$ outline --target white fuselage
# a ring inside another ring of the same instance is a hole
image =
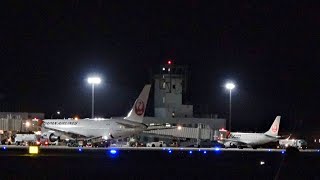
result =
[[[131,136],[132,135],[137,134],[141,132],[146,129],[146,126],[143,124],[120,119],[112,119],[96,120],[92,119],[70,120],[60,119],[58,120],[44,120],[42,125],[43,131],[50,132],[54,133],[54,135],[68,134],[72,134],[84,136],[88,138],[93,137],[101,137],[104,139],[122,138]]]
[[[226,139],[224,143],[231,143],[235,145],[238,144],[245,144],[250,145],[252,146],[265,144],[271,142],[275,142],[279,140],[275,137],[268,136],[263,133],[241,133],[235,132],[237,133],[231,133],[229,138],[227,139]]]

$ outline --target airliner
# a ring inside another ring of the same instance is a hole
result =
[[[48,138],[51,142],[60,141],[64,139],[67,139],[75,135],[82,136],[86,138],[86,140],[94,139],[98,138],[104,140],[116,139],[128,137],[140,133],[148,128],[148,126],[142,123],[145,112],[150,90],[151,86],[152,85],[148,84],[144,86],[144,87],[138,98],[136,100],[132,108],[129,112],[126,117],[122,118],[97,120],[95,119],[81,119],[77,120],[69,119],[46,119],[41,122],[41,129],[43,138]]]
[[[262,145],[271,142],[277,142],[281,137],[282,136],[278,136],[278,132],[280,123],[280,120],[281,116],[277,116],[274,121],[272,125],[268,131],[264,133],[252,133],[232,132],[228,133],[226,139],[219,140],[218,142],[223,143],[226,148],[231,147],[235,147],[235,146],[239,148],[248,147],[257,148],[258,145]]]

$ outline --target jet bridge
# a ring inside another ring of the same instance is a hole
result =
[[[214,131],[212,129],[208,128],[203,128],[202,129],[203,125],[199,123],[197,128],[189,127],[183,127],[179,126],[171,128],[163,129],[159,129],[144,131],[144,133],[149,134],[153,134],[181,138],[197,139],[202,140],[213,140],[214,135]]]

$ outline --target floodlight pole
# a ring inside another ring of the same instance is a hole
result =
[[[94,118],[94,85],[96,84],[100,84],[101,80],[99,77],[89,77],[88,79],[88,83],[91,84],[92,84],[92,118]]]
[[[229,131],[231,131],[231,123],[232,119],[231,121],[232,115],[232,98],[231,100],[232,96],[232,89],[236,88],[235,87],[235,86],[236,85],[231,82],[227,83],[226,83],[225,87],[229,90]]]
[[[231,100],[232,96],[231,93],[232,95],[231,91],[232,93],[232,89],[229,89],[229,131],[231,131],[231,124],[232,110],[232,98]]]
[[[92,118],[94,118],[94,83],[92,83]]]

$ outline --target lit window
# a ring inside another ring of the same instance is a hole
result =
[[[164,76],[161,80],[160,78],[159,87],[161,89],[166,89],[166,82]]]

